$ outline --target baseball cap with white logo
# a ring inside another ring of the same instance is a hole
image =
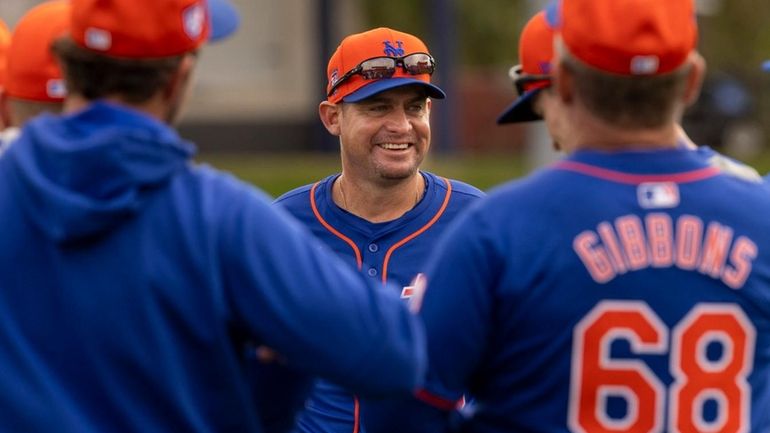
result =
[[[696,46],[698,34],[694,0],[561,0],[560,26],[559,30],[563,43],[571,55],[587,65],[607,73],[630,76],[667,74],[682,66]]]
[[[230,35],[237,29],[239,22],[238,14],[233,5],[226,0],[72,0],[71,36],[78,45],[110,56],[122,58],[156,58],[169,57],[193,51],[208,40],[218,40]]]
[[[69,0],[54,0],[37,5],[20,18],[11,36],[7,54],[7,69],[5,90],[9,96],[30,101],[45,102],[62,102],[67,93],[61,71],[50,49],[54,40],[66,34],[69,28],[69,20],[71,9]]]

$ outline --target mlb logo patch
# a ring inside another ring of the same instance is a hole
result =
[[[656,182],[652,183],[642,183],[637,188],[637,195],[640,206],[645,209],[661,209],[674,208],[680,204],[680,197],[677,183],[672,182]]]
[[[112,46],[112,38],[110,32],[102,29],[92,27],[85,30],[84,41],[87,48],[99,51],[108,51]]]
[[[641,56],[636,56],[631,59],[630,70],[632,74],[639,75],[650,75],[656,73],[658,70],[660,61],[658,57],[653,55],[639,55]]]
[[[206,18],[204,8],[202,4],[198,3],[186,8],[183,12],[183,25],[185,33],[190,39],[195,40],[199,39],[203,32]]]
[[[334,69],[331,73],[330,80],[332,86],[336,85],[339,79],[339,74],[338,69]]]
[[[64,80],[60,79],[50,79],[46,84],[46,93],[49,97],[54,98],[62,98],[66,97],[66,86]]]

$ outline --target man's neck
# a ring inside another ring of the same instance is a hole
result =
[[[425,191],[425,181],[419,172],[408,178],[390,183],[373,183],[353,180],[343,174],[337,178],[333,186],[333,199],[338,206],[357,216],[374,223],[385,222],[397,219],[410,210],[419,202]]]
[[[566,152],[570,153],[579,150],[619,151],[636,150],[650,150],[672,148],[677,147],[681,137],[678,132],[676,125],[673,121],[660,127],[652,128],[639,128],[633,129],[611,124],[584,112],[577,112],[571,121],[574,128],[565,143],[561,143]]]
[[[130,108],[144,113],[165,122],[167,108],[161,104],[157,98],[153,98],[143,104],[131,104],[118,97],[107,97],[100,100]],[[64,113],[72,113],[83,110],[95,101],[89,100],[79,95],[69,95],[64,103],[63,110]]]

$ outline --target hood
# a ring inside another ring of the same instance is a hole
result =
[[[181,140],[173,129],[157,120],[139,112],[121,106],[98,102],[79,112],[64,116],[44,115],[28,123],[18,138],[3,157],[4,175],[17,195],[16,199],[27,215],[47,236],[58,242],[68,242],[97,236],[112,229],[140,211],[151,192],[164,183],[176,172],[184,167],[194,153],[194,146]]]

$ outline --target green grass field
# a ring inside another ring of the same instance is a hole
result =
[[[274,197],[299,186],[316,181],[330,174],[338,172],[340,166],[339,157],[336,153],[274,154],[249,153],[251,154],[202,154],[198,159],[221,169],[229,171],[245,181],[255,184]],[[422,168],[441,175],[467,182],[481,189],[486,190],[505,181],[525,175],[529,170],[523,160],[513,155],[451,156],[431,155]],[[770,173],[770,152],[766,151],[748,163],[762,174]]]

